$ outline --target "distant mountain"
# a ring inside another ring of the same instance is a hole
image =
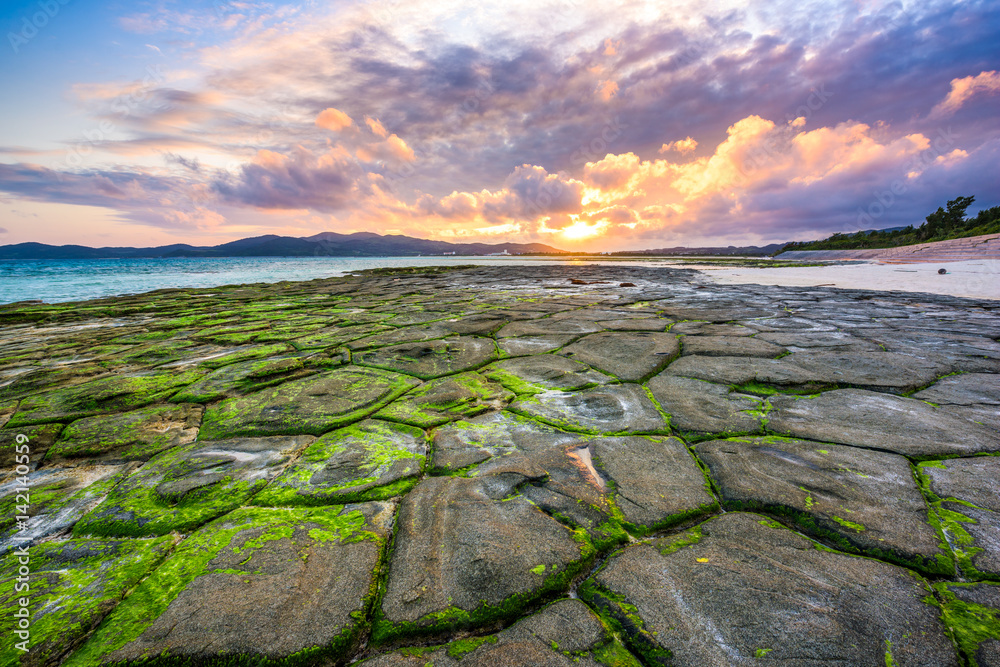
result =
[[[307,238],[268,235],[243,239],[211,247],[202,247],[180,244],[149,248],[115,247],[93,248],[76,245],[55,246],[38,243],[25,243],[0,246],[0,259],[51,259],[55,260],[113,258],[204,257],[302,257],[325,256],[340,257],[408,256],[454,254],[458,255],[519,254],[561,254],[566,252],[547,245],[535,243],[523,244],[516,243],[486,244],[479,243],[459,244],[421,239],[398,235],[382,235],[366,232],[345,235],[332,232],[324,232]]]

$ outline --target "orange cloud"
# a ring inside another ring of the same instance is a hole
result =
[[[689,136],[686,139],[680,140],[663,144],[658,152],[661,154],[674,150],[682,154],[686,154],[692,152],[697,148],[698,142]]]
[[[316,117],[315,124],[319,127],[332,131],[337,132],[352,125],[353,121],[347,114],[335,108],[327,108]]]
[[[994,94],[1000,91],[1000,72],[994,71],[984,71],[976,76],[969,76],[951,81],[951,90],[944,100],[933,108],[931,117],[942,117],[950,115],[957,111],[971,98],[979,93]]]
[[[617,94],[619,87],[618,83],[612,80],[605,80],[600,83],[597,88],[598,96],[604,101],[608,101]]]
[[[377,119],[366,116],[365,121],[368,126],[373,133],[383,138],[388,137],[388,132],[381,122]]]

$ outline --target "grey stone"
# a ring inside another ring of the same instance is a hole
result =
[[[669,375],[661,372],[646,384],[656,400],[664,411],[669,414],[671,426],[679,430],[699,437],[709,434],[750,434],[763,432],[762,417],[763,401],[759,398],[732,391],[729,387],[701,380]]]
[[[560,348],[568,344],[577,338],[576,334],[562,335],[548,335],[502,338],[497,341],[502,356],[513,357],[527,355],[543,354]]]
[[[562,428],[593,433],[615,434],[622,433],[658,433],[667,431],[667,424],[641,386],[633,384],[609,385],[576,392],[549,391],[527,398],[520,398],[510,406],[512,410],[536,418]]]
[[[484,365],[498,356],[496,345],[492,339],[479,337],[463,336],[436,340],[410,343],[380,348],[370,351],[355,353],[353,359],[356,364],[363,366],[371,366],[404,373],[424,379],[429,379],[473,369]]]
[[[638,332],[634,333],[602,332],[586,336],[559,351],[559,354],[569,357],[611,374],[623,381],[637,381],[663,368],[680,353],[680,349],[676,335],[669,333]]]
[[[943,378],[930,387],[912,395],[913,398],[943,405],[957,405],[964,406],[983,405],[1000,406],[1000,375],[979,373],[967,373]],[[994,412],[1000,411],[994,407]]]
[[[585,364],[559,355],[542,354],[529,357],[522,357],[505,360],[495,363],[483,371],[484,375],[503,384],[513,390],[524,390],[524,384],[537,385],[539,389],[554,389],[570,391],[606,384],[614,379],[606,375],[595,371]]]

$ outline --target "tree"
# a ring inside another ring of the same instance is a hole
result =
[[[925,224],[921,226],[919,235],[921,240],[929,239],[956,229],[962,228],[965,221],[965,213],[967,209],[974,201],[974,196],[960,197],[947,202],[947,210],[940,207],[933,213],[927,216]]]

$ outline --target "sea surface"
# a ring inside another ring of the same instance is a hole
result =
[[[387,267],[475,264],[531,264],[592,263],[588,260],[571,259],[561,260],[531,258],[438,256],[434,257],[385,257],[351,258],[329,257],[307,258],[165,258],[64,260],[0,260],[0,303],[35,300],[53,303],[144,292],[166,288],[203,287],[252,283],[308,280],[342,275],[353,270]]]

